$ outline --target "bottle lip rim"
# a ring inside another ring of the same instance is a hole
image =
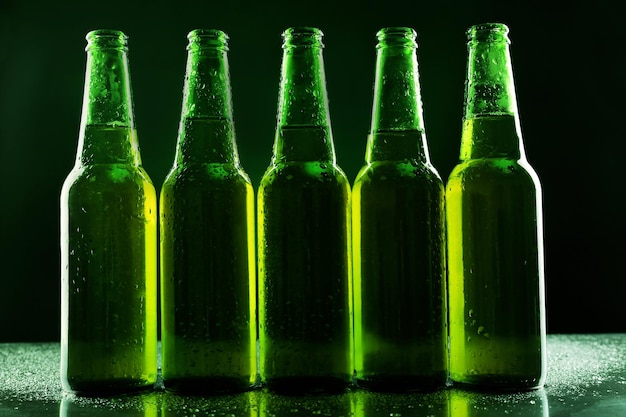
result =
[[[98,38],[117,38],[121,40],[125,41],[129,38],[123,31],[114,29],[97,29],[89,31],[86,35],[87,40]]]
[[[286,29],[282,32],[283,48],[300,47],[319,47],[323,49],[324,45],[322,41],[324,34],[320,28],[308,26],[294,26]]]
[[[187,50],[191,49],[195,47],[200,48],[215,48],[228,50],[228,42],[230,38],[228,34],[222,30],[210,28],[200,28],[189,31],[187,35],[188,43]]]
[[[308,26],[294,26],[286,29],[282,32],[283,37],[288,35],[295,36],[318,36],[323,37],[323,34],[322,30],[316,27]]]
[[[128,36],[120,30],[110,29],[97,29],[88,32],[85,37],[87,44],[85,50],[89,50],[94,47],[120,49],[124,50],[127,48]]]
[[[228,40],[229,38],[228,34],[222,30],[210,28],[198,28],[192,30],[188,32],[187,37],[189,39],[200,37],[204,37],[220,39]]]
[[[413,40],[417,38],[417,33],[414,29],[410,27],[396,26],[392,26],[390,27],[384,27],[378,30],[375,36],[379,39],[385,36],[394,35],[398,35],[403,36],[409,39],[413,39]]]
[[[417,33],[413,28],[409,27],[393,26],[395,27],[388,27],[382,28],[375,34],[378,41],[376,48],[381,49],[390,47],[411,48],[417,48]]]
[[[509,32],[509,28],[506,24],[499,22],[487,22],[473,25],[469,27],[466,31],[466,33],[468,40],[472,40],[478,37],[484,36],[495,35],[500,35],[506,38]]]

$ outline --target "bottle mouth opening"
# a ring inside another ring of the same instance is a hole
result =
[[[481,24],[474,25],[467,29],[466,34],[469,42],[478,41],[495,41],[499,40],[509,42],[508,36],[509,30],[508,26],[502,23],[483,23]]]
[[[186,50],[197,48],[215,48],[224,50],[228,50],[228,44],[229,36],[223,31],[216,29],[196,29],[189,32],[187,36],[189,43]]]
[[[387,27],[379,30],[376,35],[378,41],[377,48],[388,46],[394,46],[417,47],[416,39],[417,37],[417,33],[413,28],[407,27]]]
[[[96,30],[93,30],[87,33],[86,38],[87,42],[86,51],[95,48],[103,49],[105,48],[125,50],[127,46],[128,37],[122,31],[107,29],[100,29]]]
[[[296,47],[318,47],[323,48],[324,46],[322,41],[323,33],[320,29],[313,27],[299,26],[301,27],[292,27],[287,29],[282,33],[283,43],[283,48]]]

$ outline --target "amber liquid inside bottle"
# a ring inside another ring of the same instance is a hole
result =
[[[429,165],[410,159],[397,160],[398,156],[417,155],[417,143],[423,143],[422,131],[376,132],[370,140],[384,144],[385,153],[376,156],[381,159],[364,166],[357,176],[353,190],[353,214],[355,317],[355,358],[357,370],[357,383],[362,387],[386,391],[405,391],[434,389],[443,386],[447,378],[445,272],[444,190],[440,177]]]
[[[447,183],[446,198],[449,262],[450,338],[451,342],[450,373],[455,382],[489,389],[506,390],[531,389],[541,386],[545,378],[545,341],[543,316],[542,243],[538,238],[541,222],[539,207],[541,191],[538,179],[534,171],[525,161],[506,157],[500,157],[487,147],[496,137],[505,150],[508,143],[518,144],[514,118],[510,114],[471,118],[465,121],[464,133],[473,137],[474,152],[492,156],[464,159],[452,172]]]
[[[157,244],[156,195],[153,185],[143,169],[129,162],[128,144],[135,133],[132,129],[106,126],[87,126],[85,130],[85,142],[89,144],[83,151],[83,160],[86,164],[75,168],[68,177],[62,190],[61,203],[62,223],[61,240],[68,245],[62,246],[63,290],[66,295],[63,301],[63,321],[68,328],[62,339],[62,379],[64,388],[80,394],[97,392],[103,394],[130,391],[152,385],[156,380],[157,339],[156,334],[156,288]]]
[[[350,187],[344,173],[332,162],[310,161],[293,163],[276,163],[264,174],[259,191],[259,291],[261,350],[261,368],[264,382],[274,390],[303,392],[320,391],[340,391],[346,388],[352,377],[350,299],[349,215]],[[327,134],[323,128],[306,127],[294,127],[281,131],[286,149],[297,137],[299,149],[315,150]]]
[[[182,163],[172,170],[163,184],[160,203],[161,215],[162,329],[164,385],[169,391],[190,393],[243,391],[250,388],[256,381],[256,333],[254,289],[254,225],[254,194],[248,176],[233,163],[207,162],[203,163]],[[230,133],[230,120],[202,118],[184,120],[185,134],[190,137],[205,138],[222,137]],[[224,160],[224,150],[218,145],[224,141],[217,141],[213,146],[185,150],[196,156],[204,152],[207,160]],[[190,140],[187,146],[195,146]]]

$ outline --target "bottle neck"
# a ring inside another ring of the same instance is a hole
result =
[[[424,131],[417,56],[416,32],[409,28],[385,28],[378,32],[377,58],[371,128],[367,146],[366,161],[371,162],[378,160],[415,160],[424,163],[429,161]]]
[[[462,160],[481,158],[499,158],[520,159],[525,158],[517,106],[509,47],[508,28],[501,24],[484,24],[474,26],[468,30],[468,65],[466,81],[466,94],[460,157]]]
[[[227,55],[228,47],[228,37],[224,32],[217,30],[193,30],[188,35],[189,43],[187,47],[188,53],[183,98],[183,102],[176,155],[176,163],[213,163],[238,164],[239,160],[235,143],[230,78]]]
[[[98,164],[125,164],[140,165],[141,163],[134,122],[132,96],[125,35],[118,31],[108,31],[100,30],[91,32],[87,36],[87,60],[82,113],[77,160],[81,165]]]
[[[335,162],[335,156],[331,130],[322,51],[321,31],[311,28],[289,29],[283,34],[284,40],[276,134],[274,152],[274,161],[314,161]]]

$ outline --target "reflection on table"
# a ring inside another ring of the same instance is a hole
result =
[[[97,417],[101,416],[150,417],[206,416],[215,417],[290,417],[294,416],[405,417],[483,417],[498,416],[559,417],[563,416],[592,417],[626,415],[626,334],[605,334],[601,335],[548,335],[548,377],[545,389],[527,392],[506,394],[490,394],[466,391],[455,388],[429,393],[396,394],[378,393],[355,390],[342,395],[286,396],[259,390],[233,395],[198,397],[176,395],[163,391],[162,386],[138,394],[103,398],[78,397],[61,392],[59,380],[59,343],[27,344],[0,344],[0,417],[36,416],[41,417]]]

